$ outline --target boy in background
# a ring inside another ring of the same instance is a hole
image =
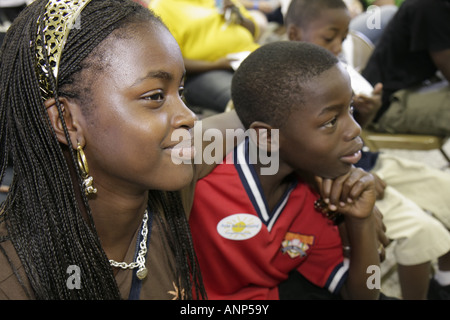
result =
[[[363,159],[356,165],[375,175],[378,194],[376,205],[383,215],[383,221],[387,228],[386,235],[395,242],[394,254],[398,265],[398,271],[403,299],[427,299],[435,299],[450,298],[450,234],[446,228],[450,228],[450,200],[442,192],[450,189],[450,174],[414,161],[380,153],[363,152]],[[345,39],[349,30],[350,15],[343,0],[292,0],[285,17],[286,29],[289,40],[314,43],[327,49],[337,56],[342,51],[342,43]],[[362,106],[370,110],[361,117],[355,117],[363,128],[372,110],[377,111],[379,106],[376,101],[380,99],[381,86],[375,86],[375,94],[371,97],[363,97]],[[435,277],[430,280],[431,262],[437,258],[439,263],[439,269],[435,271]],[[355,112],[361,107],[360,97],[354,97]],[[438,217],[445,225],[426,213],[424,209]]]

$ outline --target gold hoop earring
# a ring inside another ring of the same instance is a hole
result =
[[[78,143],[77,148],[77,157],[78,165],[80,169],[82,178],[83,178],[83,184],[84,191],[86,196],[97,193],[97,189],[93,187],[93,177],[89,175],[89,169],[85,154],[80,144],[81,143]]]

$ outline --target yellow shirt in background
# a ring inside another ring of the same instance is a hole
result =
[[[220,13],[215,4],[215,0],[151,0],[149,6],[163,21],[168,27],[178,43],[184,58],[196,60],[214,61],[220,58],[225,57],[229,54],[245,51],[252,51],[259,47],[249,30],[242,26],[237,24],[226,24],[224,16]],[[236,4],[240,9],[242,15],[252,20],[252,18],[242,5]]]

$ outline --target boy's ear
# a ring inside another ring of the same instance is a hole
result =
[[[258,147],[258,148],[263,149],[270,153],[271,152],[275,152],[279,150],[279,130],[274,128],[270,125],[264,122],[258,121],[254,121],[250,126],[250,137],[253,141]]]
[[[84,147],[84,139],[82,127],[79,125],[83,118],[79,105],[63,97],[60,97],[59,99],[63,115],[63,118],[69,133],[70,140],[73,148],[76,149],[78,141]],[[64,132],[64,128],[58,111],[55,98],[50,98],[44,102],[45,107],[50,120],[50,122],[56,134],[58,141],[68,146],[68,142]]]
[[[292,41],[301,41],[302,39],[302,29],[297,26],[291,23],[287,26],[286,32],[289,40]]]

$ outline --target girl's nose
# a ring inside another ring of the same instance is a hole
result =
[[[174,127],[182,127],[193,128],[194,124],[197,119],[197,117],[193,111],[188,108],[182,100],[181,98],[177,101],[177,105],[174,109],[173,123]]]

